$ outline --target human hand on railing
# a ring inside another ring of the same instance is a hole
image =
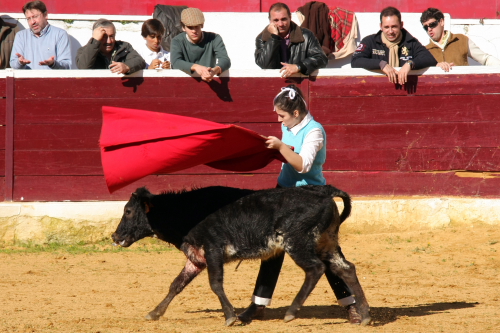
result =
[[[401,85],[405,85],[408,80],[408,74],[411,69],[411,65],[409,63],[405,63],[401,68],[398,73],[398,83]]]
[[[217,75],[216,74],[214,71],[214,69],[218,67],[218,66],[213,69],[210,67],[206,67],[201,65],[195,64],[194,63],[191,69],[200,75],[202,80],[208,82],[212,81],[213,76]]]
[[[280,69],[281,77],[286,78],[284,77],[288,77],[299,72],[298,66],[294,64],[290,64],[281,62],[281,65],[284,66]]]
[[[171,68],[171,64],[170,61],[164,61],[161,66],[161,68],[165,69],[169,69]]]
[[[440,62],[439,64],[438,62],[436,66],[441,68],[442,69],[446,72],[449,72],[452,68],[454,65],[454,63]]]
[[[386,74],[389,80],[389,82],[396,84],[398,83],[398,71],[388,64],[386,64],[382,71]]]
[[[125,74],[129,72],[130,71],[130,67],[127,65],[125,63],[112,61],[112,64],[109,66],[111,70],[111,72],[119,74]]]

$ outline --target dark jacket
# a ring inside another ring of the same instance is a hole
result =
[[[153,18],[157,19],[164,25],[165,29],[165,33],[162,40],[161,45],[165,50],[170,52],[171,42],[174,37],[183,32],[182,25],[180,20],[182,11],[189,7],[185,6],[179,6],[163,5],[157,4],[153,14]]]
[[[351,68],[362,68],[371,70],[380,69],[380,62],[383,60],[388,63],[389,61],[389,48],[382,42],[381,31],[376,34],[367,36],[363,39],[354,53],[351,62]],[[437,63],[432,55],[420,42],[404,29],[402,29],[403,38],[399,45],[399,49],[398,51],[401,67],[409,60],[413,60],[414,64],[413,69],[420,69],[436,65]]]
[[[301,68],[301,73],[307,75],[311,74],[314,70],[325,67],[328,62],[328,60],[321,47],[317,39],[311,31],[307,29],[298,27],[295,23],[291,22],[290,31],[290,58],[288,63],[293,64],[298,64]],[[282,62],[281,57],[281,44],[282,38],[269,32],[266,27],[256,38],[255,61],[257,65],[263,69],[279,69],[283,67],[280,63]]]
[[[91,38],[88,43],[77,51],[76,61],[78,69],[109,69],[110,60],[99,52],[99,48],[102,43],[98,40]],[[111,61],[122,62],[129,66],[130,70],[128,74],[130,74],[145,68],[146,64],[144,60],[133,48],[131,44],[123,41],[116,41]]]
[[[20,31],[20,27],[16,24],[10,23],[3,21],[0,17],[0,69],[10,68],[10,62],[11,54],[16,33]]]

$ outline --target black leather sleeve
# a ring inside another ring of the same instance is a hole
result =
[[[280,57],[279,53],[281,40],[279,36],[275,35],[270,35],[273,37],[266,42],[262,41],[262,34],[259,34],[256,39],[256,49],[254,54],[255,62],[260,68],[265,69],[279,69],[282,67],[279,61]]]
[[[328,62],[328,58],[323,51],[321,46],[318,40],[312,32],[306,29],[302,29],[305,38],[306,48],[306,57],[301,62],[307,69],[301,72],[307,76],[317,69],[322,68],[326,66]]]

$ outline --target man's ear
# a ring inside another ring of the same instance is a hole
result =
[[[404,22],[402,20],[401,23],[401,29],[403,29]]]

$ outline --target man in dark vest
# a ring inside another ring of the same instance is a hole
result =
[[[481,64],[488,66],[500,66],[500,60],[491,55],[484,52],[470,39],[466,36],[462,34],[454,34],[449,31],[444,30],[444,15],[439,9],[433,8],[429,8],[422,13],[420,20],[424,29],[430,37],[430,42],[426,47],[438,62],[437,66],[448,72],[454,66],[468,66],[468,56]]]

